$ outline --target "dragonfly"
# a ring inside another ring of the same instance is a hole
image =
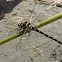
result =
[[[32,30],[37,32],[53,40],[59,43],[60,44],[62,44],[62,42],[60,41],[59,41],[51,36],[50,36],[47,34],[37,29],[32,26],[31,25],[31,24],[26,21],[27,22],[20,23],[18,24],[19,30],[23,30],[24,33],[29,32],[27,33],[31,32],[28,30]],[[20,34],[22,33],[20,32],[19,32]]]

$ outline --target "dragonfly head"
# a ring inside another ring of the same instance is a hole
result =
[[[19,28],[23,28],[26,27],[26,26],[28,22],[27,21],[23,23],[19,23],[18,26]]]

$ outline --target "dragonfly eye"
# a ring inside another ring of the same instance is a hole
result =
[[[21,22],[21,24],[22,24],[22,23]]]
[[[18,27],[21,27],[21,24],[18,24]]]
[[[30,24],[31,23],[28,23],[28,27]]]
[[[28,23],[26,20],[25,24]]]

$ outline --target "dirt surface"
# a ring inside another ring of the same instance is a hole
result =
[[[30,34],[25,34],[22,36],[10,41],[11,42],[8,42],[2,45],[0,45],[0,62],[62,62],[62,45],[61,45],[54,41],[34,31],[33,31],[29,33],[31,34],[29,35]],[[48,7],[51,5],[42,4],[33,2],[35,1],[33,0],[26,0],[22,1],[24,0],[20,1],[19,0],[15,1],[11,1],[7,0],[7,3],[6,0],[4,1],[6,2],[3,2],[6,8],[5,11],[5,15],[1,18],[0,19],[0,41],[15,33],[15,30],[14,30],[17,26],[18,23],[22,22],[27,21],[31,23],[33,25],[42,21],[48,18],[61,12],[62,12],[62,7],[60,7],[52,8],[52,6],[49,10]],[[48,34],[53,37],[58,39],[58,40],[62,41],[62,19],[58,20],[54,22],[44,26],[38,29]]]

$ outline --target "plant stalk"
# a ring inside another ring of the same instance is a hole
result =
[[[52,22],[62,18],[62,12],[58,14],[45,20],[33,26],[35,28],[39,28]],[[1,45],[5,43],[18,37],[22,35],[23,35],[23,31],[22,34],[18,33],[11,36],[1,41],[0,40],[0,45]]]

